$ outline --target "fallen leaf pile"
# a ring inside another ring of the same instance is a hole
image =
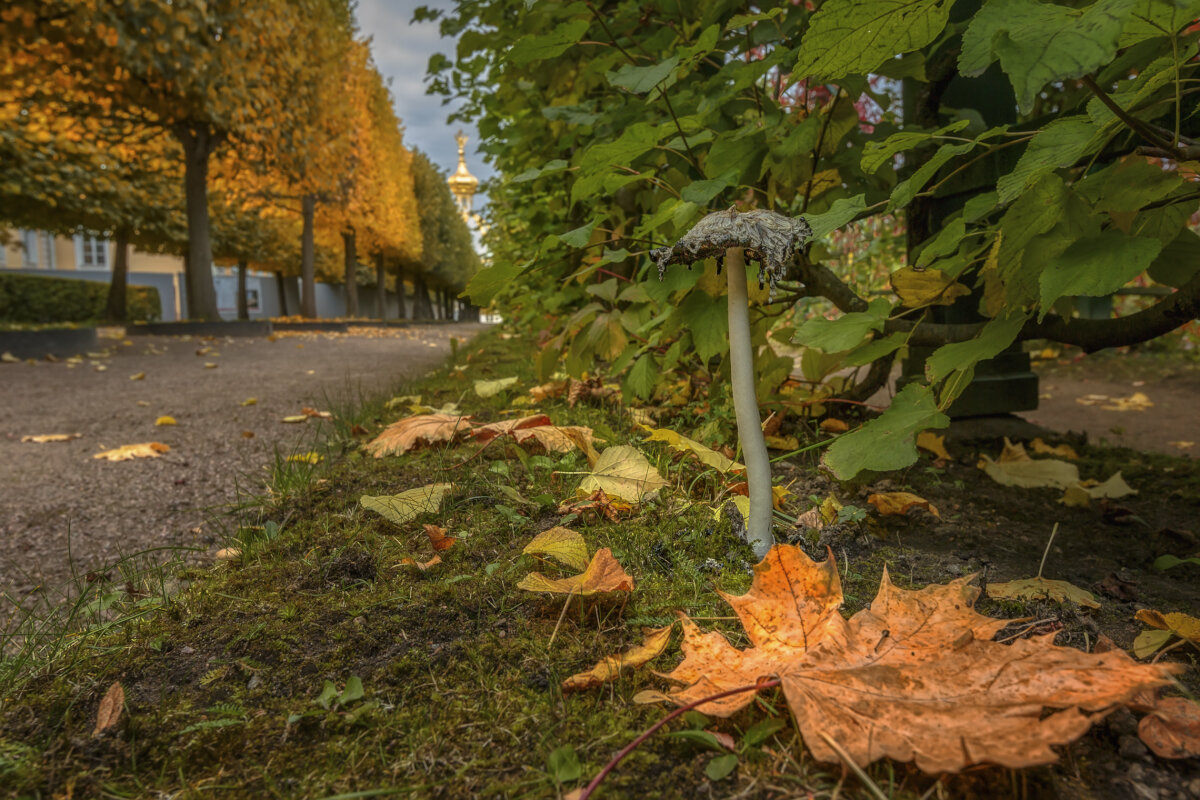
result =
[[[600,548],[591,559],[585,570],[580,574],[560,579],[551,579],[539,572],[533,572],[523,578],[517,585],[520,589],[533,592],[560,594],[585,597],[616,592],[632,592],[634,587],[633,580],[615,558],[609,548]]]
[[[1055,488],[1064,490],[1064,494],[1060,500],[1065,506],[1082,507],[1089,505],[1091,500],[1102,498],[1117,498],[1137,493],[1124,480],[1119,470],[1103,482],[1092,480],[1081,480],[1077,465],[1055,459],[1032,459],[1021,443],[1014,444],[1005,437],[1005,445],[999,457],[994,460],[985,454],[981,456],[977,466],[996,482],[1002,485],[1026,488]],[[1051,449],[1042,443],[1043,452]]]
[[[93,459],[103,459],[114,462],[130,460],[136,458],[156,458],[171,450],[169,445],[157,442],[148,442],[128,445],[94,454]]]
[[[1144,411],[1148,408],[1153,407],[1154,403],[1143,392],[1136,392],[1127,397],[1110,397],[1106,395],[1090,394],[1076,398],[1076,403],[1089,406],[1099,405],[1103,410],[1118,411]]]
[[[583,426],[554,426],[547,415],[540,414],[478,426],[470,434],[478,441],[486,443],[505,435],[520,445],[548,453],[566,453],[578,448],[593,460],[596,455],[593,445],[596,439],[591,428]]]
[[[1096,654],[1055,646],[1051,635],[1018,640],[1006,645],[992,639],[1009,621],[982,616],[971,608],[979,592],[965,578],[915,591],[895,588],[885,571],[873,604],[846,620],[837,610],[844,600],[834,559],[817,564],[796,547],[776,545],[756,568],[750,591],[741,597],[722,595],[738,615],[752,646],[738,651],[718,632],[705,633],[684,617],[683,663],[665,677],[684,686],[672,693],[642,692],[634,699],[688,704],[718,692],[777,676],[806,746],[818,761],[839,762],[839,750],[862,767],[883,757],[912,762],[927,773],[955,772],[983,762],[1015,768],[1052,763],[1058,758],[1052,748],[1080,738],[1101,713],[1171,681],[1172,666],[1139,664],[1119,650]],[[701,713],[727,717],[753,702],[754,692],[745,692],[699,705]]]

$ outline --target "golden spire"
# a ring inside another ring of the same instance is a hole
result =
[[[458,164],[456,170],[448,179],[448,183],[452,192],[455,196],[459,211],[465,221],[469,223],[472,213],[472,200],[479,183],[478,179],[469,172],[465,162],[465,148],[468,138],[460,129],[456,136],[458,148]]]

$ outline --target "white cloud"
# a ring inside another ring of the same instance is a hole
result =
[[[453,9],[452,0],[358,0],[357,17],[361,34],[372,37],[372,51],[377,65],[385,80],[390,80],[396,111],[404,126],[406,144],[424,151],[437,166],[449,173],[457,164],[456,131],[461,128],[469,137],[466,156],[469,170],[483,181],[494,173],[475,151],[480,139],[474,125],[458,122],[448,125],[447,118],[456,106],[443,106],[441,96],[427,96],[424,78],[429,57],[438,52],[453,56],[456,41],[440,37],[438,21],[411,23],[414,10],[421,5],[444,10]],[[475,207],[481,208],[485,198],[481,195],[476,198]]]

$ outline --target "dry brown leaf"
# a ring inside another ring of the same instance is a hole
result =
[[[1055,446],[1051,446],[1045,443],[1040,437],[1035,437],[1031,443],[1031,447],[1036,454],[1043,455],[1048,455],[1075,460],[1079,459],[1078,453],[1069,445],[1063,444]]]
[[[567,390],[568,380],[561,380],[559,381],[551,381],[532,388],[528,391],[531,397],[535,402],[543,402],[546,400],[563,396]]]
[[[1142,691],[1170,683],[1174,667],[1138,664],[1121,651],[1093,655],[1053,644],[1053,636],[1040,636],[1002,644],[991,639],[1008,621],[988,618],[972,610],[979,589],[969,585],[970,577],[913,591],[893,587],[885,569],[879,591],[870,607],[845,620],[837,611],[844,598],[833,557],[818,565],[796,547],[776,545],[756,568],[750,591],[741,597],[723,595],[741,620],[752,646],[738,651],[718,632],[702,633],[694,623],[684,618],[683,663],[666,677],[685,686],[669,695],[672,702],[684,704],[777,675],[806,746],[819,761],[838,762],[841,756],[825,739],[826,735],[862,767],[882,757],[915,762],[924,772],[957,772],[973,764],[990,763],[1015,768],[1051,763],[1058,759],[1052,747],[1078,739],[1091,726],[1094,714],[1130,700]],[[700,712],[727,717],[751,703],[755,696],[749,692],[698,705]]]
[[[1068,600],[1080,606],[1092,608],[1100,608],[1100,604],[1092,593],[1065,581],[1034,577],[1003,582],[989,582],[987,586],[987,594],[994,598],[1025,600],[1047,599],[1060,604]]]
[[[609,548],[600,548],[592,558],[586,570],[581,574],[562,579],[550,579],[538,572],[530,573],[518,583],[518,587],[527,591],[585,596],[621,591],[632,592],[634,585],[633,580],[613,556]]]
[[[213,557],[219,560],[235,560],[241,556],[242,550],[236,547],[228,547],[217,550]]]
[[[938,460],[950,461],[951,457],[945,447],[945,436],[933,434],[931,431],[923,431],[918,434],[916,438],[916,446],[929,452],[935,456]]]
[[[1200,704],[1182,697],[1161,698],[1154,709],[1140,721],[1138,733],[1143,742],[1158,756],[1164,758],[1179,758],[1200,757]]]
[[[242,431],[241,436],[247,439],[254,438],[256,434],[252,431]]]
[[[98,736],[118,723],[124,706],[124,693],[123,688],[119,682],[114,682],[109,688],[102,699],[98,708],[96,722],[93,732],[93,736]]]
[[[593,445],[596,440],[592,429],[584,426],[562,426],[544,425],[514,431],[513,435],[518,444],[525,446],[534,445],[548,453],[566,453],[578,448],[588,456],[597,455]]]
[[[136,458],[156,458],[172,449],[168,445],[157,442],[142,443],[126,445],[118,448],[94,454],[93,459],[104,459],[115,462],[129,460]]]
[[[883,516],[904,516],[914,507],[923,508],[934,516],[940,519],[940,514],[935,506],[924,498],[908,492],[871,493],[867,501],[877,509]]]
[[[432,546],[435,551],[443,551],[453,546],[457,540],[455,537],[447,536],[445,529],[436,525],[428,524],[424,524],[424,529]]]
[[[655,629],[643,629],[645,638],[643,642],[621,653],[604,658],[589,670],[569,677],[562,682],[563,691],[581,690],[595,687],[616,679],[622,670],[640,667],[660,655],[666,649],[674,623]]]
[[[529,416],[487,424],[474,428],[471,432],[472,437],[481,442],[486,443],[500,436],[512,436],[515,431],[527,428],[552,425],[550,418],[543,414]]]
[[[596,490],[592,494],[574,501],[565,501],[558,507],[558,513],[562,514],[573,513],[583,515],[590,511],[596,512],[597,517],[603,517],[614,522],[619,520],[620,514],[631,512],[633,508],[631,504],[619,498],[611,498],[602,490]]]
[[[332,413],[327,411],[320,411],[312,407],[306,407],[301,408],[301,414],[308,417],[318,418],[327,420],[332,419]]]
[[[366,450],[378,458],[388,455],[401,454],[422,446],[443,442],[451,442],[466,435],[471,428],[470,417],[450,414],[428,414],[404,418],[388,426],[373,440],[365,445]]]
[[[844,421],[834,418],[825,418],[819,425],[820,429],[827,433],[842,433],[849,430],[849,425]]]
[[[57,434],[35,435],[28,435],[22,436],[20,441],[24,443],[56,443],[69,441],[81,438],[83,434],[77,433],[70,434]]]
[[[305,423],[310,418],[306,415],[301,414],[299,415],[292,415],[284,417],[281,421],[284,423],[295,424]]]
[[[1200,644],[1200,619],[1183,613],[1175,612],[1164,614],[1158,611],[1146,608],[1138,610],[1135,614],[1135,618],[1154,628],[1169,632],[1184,639]]]
[[[414,566],[423,572],[436,565],[441,563],[441,556],[436,554],[429,561],[423,562],[418,562],[412,558],[406,557],[400,560],[399,565],[410,566]]]

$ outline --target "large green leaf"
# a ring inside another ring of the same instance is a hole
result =
[[[706,362],[712,357],[724,353],[728,348],[728,335],[727,302],[725,297],[715,298],[702,291],[691,291],[679,306],[679,313],[684,325],[691,333],[696,352],[700,359]]]
[[[549,33],[534,35],[526,35],[517,40],[509,51],[507,57],[512,63],[521,66],[536,61],[550,59],[560,55],[581,39],[591,23],[587,20],[574,20],[570,22],[557,25]]]
[[[884,164],[897,154],[925,143],[939,136],[954,134],[960,131],[971,122],[964,118],[934,131],[903,131],[893,134],[883,141],[870,141],[865,145],[861,162],[861,169],[868,174],[873,174]]]
[[[1053,81],[1084,76],[1107,64],[1116,54],[1119,38],[1133,4],[1133,0],[1099,0],[1081,10],[1035,0],[990,0],[972,19],[963,37],[958,70],[968,76],[980,75],[996,58],[1012,83],[1021,112],[1028,113],[1042,88]]]
[[[861,428],[841,436],[831,445],[824,458],[825,463],[840,480],[848,480],[864,470],[885,471],[901,469],[915,463],[918,458],[915,442],[916,435],[923,430],[946,427],[951,420],[938,409],[931,388],[915,383],[910,383],[894,397],[890,407],[878,417],[864,424]]]
[[[1085,114],[1059,119],[1052,122],[1034,137],[1011,173],[1001,177],[997,183],[999,201],[1007,204],[1041,177],[1057,168],[1070,166],[1088,151],[1089,147],[1099,127]]]
[[[840,198],[834,201],[828,210],[820,214],[807,214],[803,217],[809,224],[812,231],[813,240],[817,241],[852,221],[866,208],[865,195],[860,194],[850,198]]]
[[[1200,0],[1136,0],[1120,38],[1119,43],[1120,48],[1126,48],[1150,38],[1173,36],[1200,17]]]
[[[486,306],[510,283],[532,263],[519,264],[500,262],[475,274],[468,282],[465,293],[475,305]]]
[[[920,49],[934,40],[946,25],[951,0],[826,0],[812,19],[811,25],[801,44],[800,53],[794,71],[798,76],[819,79],[835,80],[852,74],[865,75],[896,55]]]
[[[846,351],[859,345],[869,332],[881,332],[891,306],[885,298],[877,298],[871,302],[867,311],[847,313],[836,319],[831,320],[819,317],[807,320],[796,331],[792,341],[806,347],[812,347],[828,353],[837,353]]]
[[[627,64],[607,76],[609,83],[615,86],[626,89],[637,94],[645,94],[661,84],[669,78],[678,65],[680,60],[678,56],[674,56],[656,64],[643,67]],[[669,88],[669,82],[663,89]]]
[[[1200,269],[1200,236],[1189,230],[1183,230],[1170,243],[1163,247],[1158,256],[1148,269],[1148,275],[1157,282],[1168,286],[1179,287],[1195,276]]]
[[[970,151],[976,146],[974,142],[944,144],[925,162],[918,167],[911,176],[896,186],[890,198],[889,210],[901,209],[907,206],[944,165],[955,157]]]
[[[642,400],[649,399],[654,389],[655,383],[659,377],[659,372],[653,356],[649,354],[643,354],[634,364],[624,382],[624,387]]]
[[[1104,230],[1099,235],[1076,241],[1043,270],[1040,281],[1042,310],[1048,310],[1062,296],[1103,296],[1113,293],[1149,267],[1162,248],[1162,243],[1155,239],[1130,236],[1114,230]]]
[[[617,139],[610,141],[599,141],[588,148],[580,160],[580,168],[585,171],[608,167],[613,164],[628,164],[654,147],[661,137],[658,127],[645,123],[637,123],[626,129]]]
[[[988,322],[978,336],[971,340],[943,345],[930,356],[926,363],[931,382],[936,383],[949,376],[951,372],[969,369],[979,362],[994,357],[1003,351],[1013,343],[1027,319],[1026,314],[1016,313],[1011,315],[996,318]]]

